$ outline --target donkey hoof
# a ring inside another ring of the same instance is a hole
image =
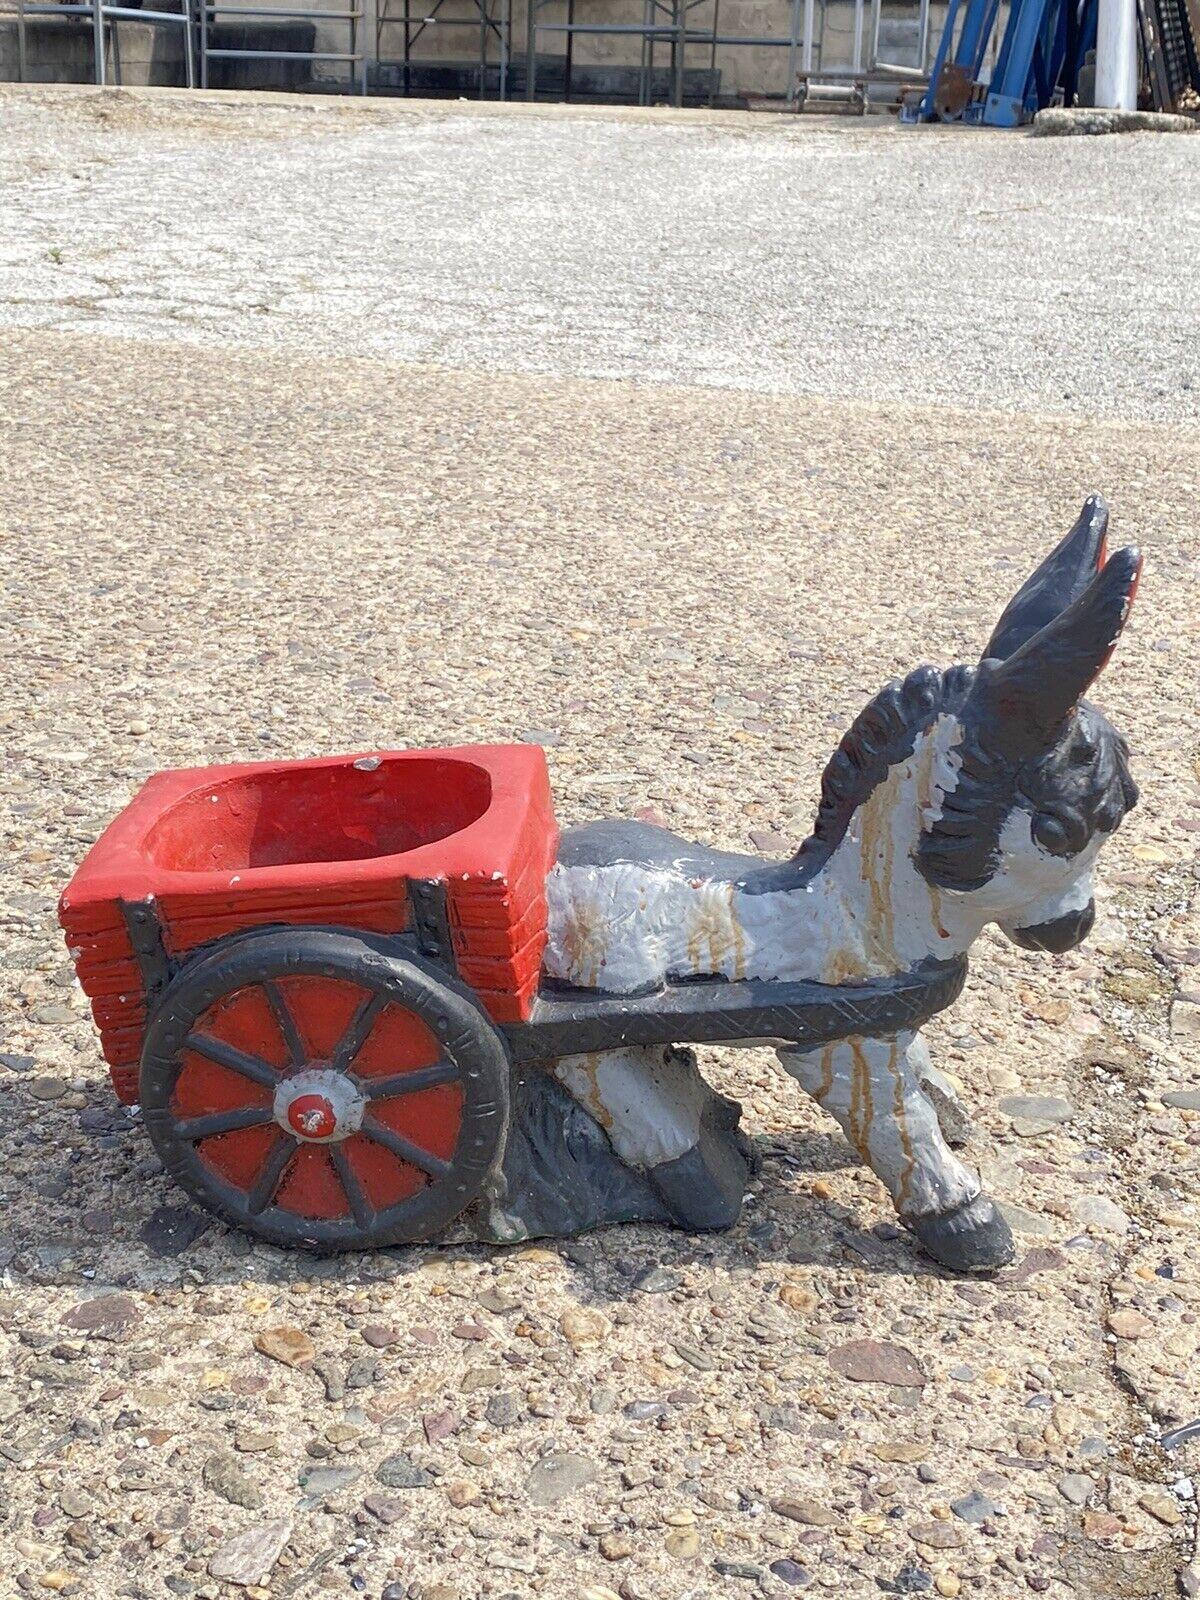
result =
[[[1009,1226],[986,1195],[980,1195],[950,1213],[928,1215],[906,1219],[924,1251],[951,1271],[981,1274],[993,1272],[1010,1263],[1014,1255],[1014,1243]]]

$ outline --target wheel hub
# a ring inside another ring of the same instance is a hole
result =
[[[283,1080],[276,1089],[273,1112],[276,1123],[301,1141],[327,1143],[343,1139],[360,1129],[365,1103],[350,1080],[343,1074],[328,1068],[311,1068]]]

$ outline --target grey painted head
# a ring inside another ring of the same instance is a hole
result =
[[[959,780],[917,850],[918,869],[932,885],[964,891],[982,890],[1000,866],[1003,833],[1017,821],[1038,853],[1064,861],[1081,858],[1118,827],[1139,796],[1130,774],[1126,744],[1102,713],[1081,698],[1106,665],[1128,615],[1140,573],[1141,557],[1134,547],[1106,559],[1104,539],[1108,508],[1094,495],[1071,532],[1022,587],[1001,618],[958,713],[962,726]],[[1045,921],[1002,923],[1009,935],[1026,948],[1060,951],[1076,945],[1089,931],[1095,913],[1089,903],[1071,906]]]

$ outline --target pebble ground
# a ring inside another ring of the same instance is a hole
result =
[[[1165,1447],[1200,1411],[1200,927],[1196,581],[1200,445],[1180,329],[1197,314],[1173,258],[1195,213],[1182,181],[1185,139],[1028,141],[602,115],[536,116],[13,91],[0,97],[4,285],[0,301],[0,571],[4,584],[0,910],[0,1593],[130,1600],[303,1598],[693,1600],[809,1592],[1115,1598],[1194,1594],[1196,1441]],[[547,743],[561,820],[642,812],[723,846],[770,849],[807,832],[819,771],[846,721],[888,676],[921,660],[972,659],[1006,598],[1095,487],[1111,498],[1116,536],[1145,544],[1148,571],[1133,621],[1097,697],[1130,738],[1144,802],[1105,854],[1100,922],[1089,946],[1057,959],[983,940],[963,1002],[929,1029],[936,1060],[960,1081],[975,1124],[969,1152],[1014,1222],[1020,1259],[995,1281],[957,1281],[916,1256],[875,1180],[764,1052],[703,1052],[712,1081],[741,1100],[765,1162],[738,1228],[716,1238],[634,1227],[507,1251],[452,1245],[322,1261],[260,1247],[189,1208],[161,1176],[137,1119],[116,1106],[54,922],[54,900],[84,850],[146,775],[166,765],[526,736]],[[842,238],[892,240],[866,295],[863,259],[769,193],[783,181],[833,197],[849,170]],[[668,192],[695,164],[726,175],[705,211],[645,207],[654,253],[629,245],[630,194]],[[483,301],[446,269],[450,245],[507,243]],[[994,394],[958,380],[959,364],[1025,341]],[[406,229],[387,198],[404,179],[420,189],[420,227]],[[802,371],[790,337],[841,301]],[[920,243],[935,202],[953,257]],[[1093,215],[1089,242],[1061,221],[1062,200]],[[1019,257],[1035,302],[1013,323]],[[553,223],[567,184],[582,233]],[[626,274],[582,270],[611,248]],[[708,226],[728,241],[701,273]],[[944,311],[970,301],[971,339]]]

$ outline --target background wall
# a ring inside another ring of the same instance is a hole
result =
[[[398,65],[404,58],[404,0],[356,0],[364,9],[359,44],[380,67],[371,72],[371,86],[375,91],[477,97],[479,61],[487,62],[485,94],[496,98],[500,47],[495,31],[481,28],[480,11],[472,0],[410,0],[410,61],[418,69],[407,78]],[[707,102],[714,83],[721,100],[785,96],[789,89],[789,40],[793,27],[802,39],[805,0],[750,0],[694,0],[687,12],[685,103]],[[210,43],[236,48],[345,54],[351,50],[351,30],[345,18],[353,0],[258,0],[267,16],[246,21],[215,10],[216,28]],[[577,34],[572,41],[572,95],[637,100],[644,42],[635,34]],[[29,20],[29,78],[41,81],[88,81],[93,77],[91,19],[51,15]],[[109,26],[109,57],[120,58],[119,82],[182,82],[182,30],[126,22]],[[216,87],[348,87],[352,68],[342,61],[212,60],[209,82]],[[833,72],[849,70],[855,61],[855,8],[853,0],[816,0],[813,67]],[[874,0],[881,8],[879,60],[916,68],[922,65],[918,0]],[[575,0],[574,24],[637,28],[649,17],[661,27],[670,24],[670,10],[649,0]],[[545,98],[562,97],[566,36],[546,30],[538,38],[538,92]],[[528,0],[507,0],[511,5],[509,95],[524,97]],[[670,101],[670,44],[662,39],[654,45],[651,103]],[[17,78],[16,26],[11,12],[0,18],[0,78]],[[871,61],[875,11],[872,0],[863,0],[861,61]],[[930,7],[925,66],[935,47],[945,13],[944,0]],[[567,20],[567,0],[552,0],[538,10],[539,27]],[[712,33],[776,42],[746,46],[710,45]],[[289,5],[327,13],[328,21],[288,20]],[[493,19],[499,20],[506,0],[484,0]]]

